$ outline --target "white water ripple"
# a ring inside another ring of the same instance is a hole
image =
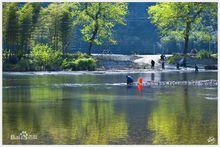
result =
[[[217,97],[205,97],[205,99],[210,100],[217,100],[219,98]]]
[[[187,86],[204,87],[217,87],[218,83],[217,84],[217,80],[199,80],[197,81],[149,81],[142,83],[142,86],[177,86],[181,86],[185,85]],[[64,87],[82,87],[99,86],[127,86],[127,84],[125,83],[63,83],[59,84],[55,83],[57,84],[50,84],[36,85],[32,86],[34,85],[29,86],[29,85],[11,86],[3,86],[3,89],[14,88],[31,88],[48,87],[57,87],[55,88]],[[137,86],[138,84],[139,83],[135,82],[131,85],[128,86]]]

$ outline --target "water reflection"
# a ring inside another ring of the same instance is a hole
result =
[[[3,143],[6,144],[208,144],[206,141],[209,136],[217,137],[217,101],[204,99],[208,94],[217,97],[217,88],[210,89],[182,86],[184,87],[143,87],[142,85],[126,87],[127,86],[111,86],[107,85],[82,87],[55,87],[50,85],[68,83],[114,83],[125,82],[124,75],[91,75],[69,76],[50,76],[4,76],[3,83],[3,87],[18,86],[15,88],[3,88]],[[137,74],[131,75],[135,78],[142,76],[154,80],[154,78],[159,80],[189,80],[194,77],[194,73],[175,75],[163,73],[164,74],[149,74],[143,75]],[[10,134],[17,134],[22,131],[26,131],[30,133],[39,135],[37,140],[10,140]],[[218,75],[213,73],[205,75],[198,73],[195,78],[202,79],[215,79]]]
[[[160,81],[165,81],[166,79],[165,73],[161,73],[160,76]]]
[[[148,128],[154,132],[152,143],[155,144],[208,144],[207,139],[211,136],[217,140],[217,114],[216,110],[217,108],[217,104],[211,101],[207,101],[197,96],[195,96],[195,92],[204,93],[193,88],[189,89],[184,87],[176,89],[174,92],[167,94],[159,95],[158,106],[154,108],[153,112],[148,120]],[[215,141],[214,144],[218,144]]]
[[[151,81],[154,81],[155,79],[155,73],[151,73]]]
[[[103,144],[122,142],[127,136],[127,126],[125,118],[125,114],[117,112],[117,116],[113,108],[113,98],[109,101],[101,100],[103,96],[96,95],[95,97],[100,100],[94,100],[95,98],[88,94],[81,97],[78,99],[84,99],[83,101],[79,100],[71,100],[69,99],[57,101],[54,99],[53,101],[36,103],[29,105],[22,102],[17,103],[16,105],[12,104],[4,105],[4,107],[9,115],[4,115],[4,125],[4,143],[17,143],[14,141],[10,141],[9,139],[12,129],[14,134],[19,134],[20,131],[24,130],[28,132],[33,132],[37,134],[39,139],[37,143],[56,144],[68,143],[81,144]],[[62,92],[60,91],[56,93],[47,89],[44,89],[44,95],[46,90],[52,97],[53,93],[55,97]],[[26,143],[33,143],[29,139]],[[34,99],[36,99],[36,95],[32,95]]]

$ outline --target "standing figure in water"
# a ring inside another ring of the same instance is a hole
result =
[[[178,67],[180,67],[179,62],[177,62],[176,67],[179,71],[180,68]]]
[[[162,61],[162,69],[165,69],[165,61]]]
[[[143,84],[143,78],[139,77],[141,78],[138,78],[137,84],[138,82],[137,88],[141,96],[144,95],[142,93],[143,87],[142,82]]]
[[[162,65],[162,69],[165,69],[165,60],[166,58],[164,54],[163,54],[160,56],[161,60],[160,58]]]
[[[132,77],[127,75],[126,77],[127,79],[127,85],[129,85],[133,84],[133,80],[134,81]]]
[[[161,59],[160,58],[161,61],[165,60],[165,55],[163,54],[162,53],[160,57]]]
[[[198,67],[195,63],[195,72],[198,72]]]
[[[143,78],[138,78],[138,82],[137,80],[138,85],[142,85],[143,81]]]
[[[151,68],[154,69],[155,61],[153,60],[151,60]]]

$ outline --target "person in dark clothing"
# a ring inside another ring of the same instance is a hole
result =
[[[164,59],[164,55],[162,53],[160,57],[161,59],[162,62]]]
[[[198,67],[195,63],[195,72],[198,72]]]
[[[126,76],[127,80],[127,85],[129,85],[133,84],[133,80],[134,81],[132,77],[130,76]]]
[[[164,53],[163,56],[163,60],[166,60],[166,57]]]
[[[165,69],[165,63],[166,62],[162,61],[162,69]]]
[[[160,56],[161,60],[162,61],[166,60],[166,56],[163,54]]]
[[[179,62],[177,62],[176,67],[179,71],[180,68],[178,67],[180,67]]]
[[[155,63],[155,61],[153,60],[151,60],[151,67],[153,70]]]

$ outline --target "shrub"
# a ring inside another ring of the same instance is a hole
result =
[[[61,65],[62,70],[63,69],[67,69],[76,70],[77,67],[76,66],[75,60],[72,60],[64,59]]]
[[[183,58],[188,58],[191,56],[188,54],[175,54],[177,53],[173,54],[172,56],[168,57],[167,61],[169,65],[170,64],[173,64],[177,62],[179,60]]]
[[[4,62],[6,63],[3,63],[3,71],[16,71],[14,70],[15,68],[15,64],[12,64],[8,62]]]
[[[2,59],[3,63],[7,62],[9,58],[11,55],[10,50],[4,49],[3,50]]]
[[[76,59],[85,58],[90,58],[92,56],[85,53],[77,52],[76,52],[73,57]]]
[[[15,70],[18,71],[25,71],[36,70],[34,68],[34,64],[32,60],[27,58],[21,58],[17,64],[16,63]]]
[[[183,57],[182,55],[178,54],[173,54],[172,56],[168,57],[167,63],[168,62],[170,64],[174,64],[176,61],[177,60]]]
[[[212,58],[212,52],[206,50],[203,50],[199,51],[196,55],[196,57],[200,59],[205,58]]]
[[[73,59],[74,58],[74,54],[68,53],[64,53],[66,54],[63,54],[62,58],[65,59]]]
[[[96,60],[92,58],[78,58],[80,59],[67,60],[69,59],[64,59],[61,66],[63,70],[64,69],[70,69],[75,71],[76,70],[88,70],[90,71],[95,70],[96,66]]]
[[[95,70],[96,66],[96,61],[92,56],[85,53],[78,52],[74,54],[65,54],[63,57],[65,58],[62,63],[61,66],[62,69],[76,70],[88,70],[90,71]]]
[[[218,58],[218,54],[212,54],[212,58],[217,60]]]
[[[89,70],[90,71],[95,70],[96,66],[96,63],[95,59],[91,58],[79,58],[81,59],[77,59],[75,62],[77,67],[77,70]]]
[[[5,49],[3,49],[3,53],[2,57],[3,63],[15,64],[18,63],[19,60],[18,57],[9,50]]]
[[[17,63],[18,64],[12,64],[14,63],[7,62],[3,64],[3,70],[6,71],[26,71],[35,70],[35,66],[33,65],[33,61],[30,59],[22,57]]]
[[[49,47],[49,46],[41,44],[36,45],[32,50],[31,53],[31,58],[32,56],[34,63],[37,65],[35,66],[39,66],[44,70],[56,70],[60,65],[62,60],[61,55],[62,57],[62,52],[58,50],[51,50],[53,49]]]

